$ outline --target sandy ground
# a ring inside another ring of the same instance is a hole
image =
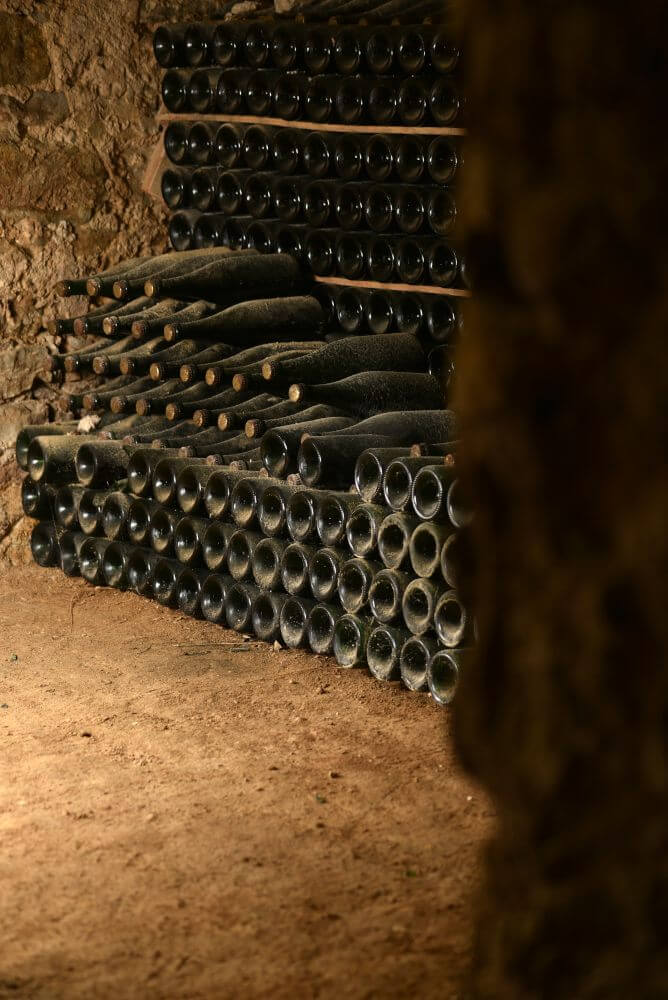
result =
[[[490,806],[454,763],[447,715],[423,696],[375,683],[365,671],[341,671],[329,660],[241,642],[236,634],[180,616],[134,595],[100,589],[33,566],[0,573],[0,997],[71,998],[438,998],[462,997],[461,978],[470,954],[470,896],[477,889],[480,849],[493,824]]]

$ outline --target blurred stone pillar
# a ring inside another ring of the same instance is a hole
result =
[[[668,248],[667,61],[661,3],[537,3],[526,0],[467,0],[466,13],[471,131],[463,196],[477,283],[460,358],[459,407],[464,419],[463,476],[475,501],[476,519],[472,534],[478,569],[469,579],[480,627],[479,660],[463,679],[456,709],[458,741],[463,760],[493,797],[499,810],[500,828],[489,854],[485,899],[480,908],[471,993],[482,999],[658,998],[668,996],[668,951],[662,945],[668,923],[668,691],[666,581],[667,553]]]

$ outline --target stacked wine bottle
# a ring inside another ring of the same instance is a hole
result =
[[[103,302],[74,320],[59,320],[58,331],[104,335],[87,348],[51,359],[54,370],[106,378],[96,385],[70,385],[71,422],[24,428],[17,438],[16,458],[27,474],[22,491],[25,512],[38,520],[31,539],[34,559],[98,584],[131,589],[188,613],[273,641],[332,654],[343,667],[367,664],[377,678],[398,679],[417,691],[429,685],[436,701],[448,703],[472,633],[472,621],[456,595],[457,533],[469,515],[455,476],[457,420],[444,405],[444,383],[428,370],[428,357],[419,339],[410,334],[330,337],[325,311],[313,294],[313,280],[294,256],[213,248],[127,262],[109,272],[59,283],[61,295],[87,294]]]
[[[165,69],[161,91],[167,112],[164,145],[169,164],[161,176],[162,199],[173,212],[169,225],[170,240],[176,250],[222,246],[296,255],[322,284],[321,299],[345,333],[410,332],[443,344],[455,341],[461,320],[458,301],[468,293],[467,270],[457,235],[457,212],[453,186],[460,168],[463,103],[454,80],[460,51],[439,25],[402,26],[286,23],[280,19],[159,27],[154,38],[155,57]]]

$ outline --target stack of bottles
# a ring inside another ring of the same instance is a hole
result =
[[[31,542],[35,560],[98,584],[130,588],[181,610],[265,639],[333,654],[342,667],[367,665],[377,678],[402,680],[412,690],[429,689],[439,703],[448,703],[473,629],[456,593],[457,530],[469,516],[455,479],[456,419],[443,405],[444,390],[419,339],[407,333],[332,338],[309,276],[294,257],[215,248],[126,262],[109,272],[59,283],[60,294],[99,296],[105,302],[76,319],[59,321],[59,332],[104,333],[90,348],[52,358],[53,369],[108,379],[69,394],[72,422],[23,428],[16,442],[17,461],[27,473],[22,492],[25,513],[37,519]],[[90,414],[94,430],[81,433],[80,415]]]
[[[298,23],[266,19],[159,27],[154,35],[154,53],[163,67],[162,96],[167,111],[164,144],[169,164],[160,178],[164,202],[173,213],[169,225],[170,241],[176,250],[225,246],[296,255],[322,285],[321,299],[340,329],[350,334],[406,332],[427,336],[439,344],[454,341],[460,323],[459,300],[468,293],[467,270],[457,235],[457,210],[454,186],[462,162],[463,104],[455,79],[460,53],[446,29],[434,24],[407,25]],[[313,15],[322,4],[304,6],[305,18]]]

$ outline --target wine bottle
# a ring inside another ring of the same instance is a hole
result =
[[[158,506],[151,515],[150,526],[150,543],[153,550],[163,557],[174,555],[174,534],[178,523],[180,519],[180,515],[174,511],[168,509],[164,506]]]
[[[116,342],[110,349],[98,352],[94,355],[90,366],[96,375],[125,374],[120,365],[124,359],[149,358],[164,347],[164,338],[156,337],[139,344],[135,338],[130,337],[125,340]]]
[[[164,147],[166,155],[171,162],[177,164],[185,164],[190,162],[188,147],[188,128],[183,125],[179,122],[170,122],[167,126],[164,133]]]
[[[233,356],[236,348],[226,344],[212,344],[190,355],[187,363],[181,364],[176,368],[181,382],[188,386],[199,379],[203,379],[212,362],[215,362],[222,358],[228,358]],[[161,366],[162,370],[172,374],[172,366],[177,364],[168,362]],[[165,377],[162,373],[160,377]]]
[[[216,146],[217,130],[215,125],[204,122],[197,122],[189,128],[187,139],[188,161],[203,167],[216,161]]]
[[[159,65],[164,68],[184,65],[185,55],[185,33],[188,27],[182,23],[174,25],[161,25],[154,31],[152,42],[154,55]]]
[[[97,340],[94,344],[76,351],[65,354],[52,355],[47,362],[47,370],[51,371],[82,372],[91,370],[93,361],[97,353],[104,353],[115,350],[118,344],[110,344],[105,340]],[[128,341],[119,341],[122,350],[124,344]]]
[[[252,396],[242,402],[234,402],[226,407],[224,404],[211,406],[211,402],[207,400],[207,405],[195,411],[191,418],[195,425],[202,428],[212,425],[216,425],[220,431],[240,431],[246,421],[252,414],[263,413],[265,408],[270,409],[274,403],[279,402],[278,398],[267,393]]]
[[[307,32],[304,39],[303,56],[306,67],[311,74],[316,75],[326,73],[332,64],[333,48],[334,43],[331,30],[327,28],[311,28]]]
[[[315,537],[317,533],[316,492],[300,488],[297,488],[293,494],[288,498],[286,506],[286,523],[290,537],[295,541],[305,542]]]
[[[142,297],[131,302],[120,305],[114,302],[114,308],[103,313],[102,312],[90,313],[84,317],[78,317],[75,321],[75,333],[79,336],[104,333],[104,321],[112,317],[122,319],[126,316],[134,314],[142,314],[144,309],[149,310],[155,305],[155,301],[146,297]]]
[[[266,360],[282,353],[291,355],[296,350],[302,351],[315,350],[322,346],[322,341],[273,341],[256,345],[240,350],[219,364],[211,366],[212,375],[207,381],[210,385],[218,384],[225,374],[232,374],[239,371],[256,370],[256,363],[260,364]]]
[[[68,526],[62,522],[58,516],[58,495],[60,491],[56,491],[46,483],[33,481],[29,475],[22,480],[21,489],[21,496],[22,508],[26,516],[40,520],[50,520],[55,516],[57,523],[62,527]]]
[[[192,251],[195,246],[195,228],[198,222],[201,217],[200,213],[193,211],[177,211],[171,216],[168,226],[168,231],[170,244],[176,252],[181,252]]]
[[[213,64],[215,60],[213,44],[213,38],[216,26],[211,23],[190,24],[186,30],[184,39],[185,59],[186,64],[194,67]]]
[[[439,645],[436,639],[423,635],[413,635],[403,645],[400,655],[400,667],[401,679],[405,687],[413,691],[426,691],[428,687],[427,673],[429,660],[439,650]]]
[[[72,529],[77,530],[79,526],[79,507],[85,488],[81,485],[74,484],[62,486],[54,493],[52,488],[40,483],[31,484],[42,491],[50,490],[50,508],[48,516],[53,518],[59,527],[67,530]],[[24,482],[31,483],[29,478]]]
[[[304,425],[297,423],[289,424],[268,431],[261,440],[260,450],[264,466],[272,477],[280,478],[298,469],[300,443],[306,432]],[[343,430],[349,425],[351,419],[344,417],[328,417],[310,422],[308,426],[308,433],[317,433],[321,431],[338,429]]]
[[[230,576],[235,580],[250,580],[252,576],[253,556],[257,547],[262,540],[262,536],[256,532],[238,529],[230,537],[227,544],[227,566]]]
[[[344,609],[351,614],[356,614],[365,609],[368,600],[369,590],[375,575],[382,570],[382,565],[361,558],[355,557],[344,562],[339,571],[337,589],[339,599]]]
[[[89,294],[87,286],[91,278],[67,278],[59,281],[55,287],[55,293],[60,296],[84,295]],[[122,274],[132,269],[149,258],[138,258],[121,263],[94,276],[103,279],[111,275]]]
[[[268,173],[258,172],[252,172],[246,179],[244,185],[244,209],[252,218],[257,219],[269,215],[273,208],[272,175]]]
[[[425,367],[425,355],[419,344],[413,336],[399,334],[393,337],[377,336],[350,337],[328,344],[300,358],[284,360],[265,361],[262,366],[262,374],[267,381],[279,385],[290,384],[294,379],[307,380],[312,383],[318,383],[333,371],[343,378],[370,371],[421,372]],[[303,394],[298,390],[290,393],[294,402],[300,402]]]
[[[331,407],[321,404],[301,410],[296,409],[294,404],[286,404],[292,407],[279,415],[261,418],[256,417],[248,420],[245,426],[245,437],[259,439],[268,429],[279,428],[289,421],[290,425],[299,424],[307,425],[306,430],[314,421],[326,418],[346,417],[342,412]]]
[[[391,444],[391,438],[370,434],[349,434],[345,432],[326,437],[306,435],[300,446],[297,462],[300,475],[304,483],[310,486],[348,487],[352,479],[356,462],[361,452],[369,448]]]
[[[349,428],[348,433],[371,434],[379,434],[392,437],[395,444],[402,443],[412,443],[417,438],[426,441],[430,439],[436,440],[444,435],[454,436],[457,429],[456,418],[452,410],[441,409],[431,410],[419,410],[407,412],[391,412],[379,413],[356,423]]]
[[[456,471],[454,466],[447,466],[442,463],[438,465],[428,465],[418,471],[413,481],[411,491],[411,502],[416,515],[424,521],[449,520],[447,505],[448,490],[456,477]],[[454,433],[448,436],[454,437]]]
[[[168,208],[173,209],[188,207],[191,203],[190,194],[190,170],[184,169],[167,168],[161,176],[161,192],[163,200]]]
[[[256,637],[266,642],[275,642],[281,633],[280,623],[282,610],[288,599],[287,595],[273,592],[261,591],[253,600],[251,611],[251,623]]]
[[[271,116],[273,108],[273,98],[274,88],[281,74],[271,70],[259,70],[252,73],[247,79],[244,95],[246,112],[262,117]]]
[[[327,176],[333,170],[333,151],[326,136],[319,132],[312,132],[305,138],[302,156],[305,169],[310,176],[319,179]]]
[[[133,403],[144,393],[151,390],[153,386],[152,380],[147,377],[142,377],[133,381],[119,379],[109,383],[104,391],[96,390],[89,392],[84,398],[84,405],[89,411],[108,405],[113,413],[118,414],[129,412]],[[148,414],[142,412],[142,417]]]
[[[366,654],[367,664],[372,675],[378,680],[386,682],[398,680],[400,676],[400,654],[405,642],[411,637],[409,632],[382,624],[373,626],[369,636],[366,647]]]
[[[433,576],[439,571],[441,563],[441,554],[446,541],[451,535],[455,533],[451,525],[441,525],[428,521],[420,525],[413,533],[410,540],[409,551],[411,564],[416,575],[427,578]]]
[[[178,506],[185,514],[192,515],[199,511],[204,512],[205,508],[204,498],[208,482],[213,474],[211,467],[196,462],[182,469],[176,474],[175,485],[175,495]]]
[[[297,173],[302,161],[302,149],[303,141],[301,135],[296,130],[284,128],[278,130],[272,135],[271,144],[271,154],[274,169],[283,175],[291,175]]]
[[[426,166],[430,177],[436,184],[450,184],[461,165],[461,154],[454,142],[447,138],[439,136],[435,138],[430,142],[427,152]]]
[[[164,331],[165,339],[171,342],[182,337],[223,340],[233,344],[263,344],[280,332],[286,341],[307,341],[323,327],[324,315],[318,300],[312,296],[287,295],[282,298],[256,298],[231,304],[224,309],[202,320],[184,324],[169,324]],[[242,290],[230,292],[230,298],[242,299],[244,295]],[[276,255],[281,260],[291,259],[284,255]],[[259,285],[254,292],[248,293],[260,295]]]
[[[354,478],[355,486],[359,494],[365,501],[369,503],[383,499],[383,478],[385,470],[393,460],[407,456],[409,451],[406,446],[396,446],[385,449],[374,449],[363,452],[359,457],[355,467]]]
[[[240,632],[244,632],[250,628],[253,602],[261,592],[254,585],[243,582],[237,582],[229,587],[226,596],[226,605],[225,614],[228,627]]]
[[[256,515],[259,526],[264,535],[272,537],[285,534],[287,530],[287,506],[290,499],[295,492],[295,488],[283,483],[278,484],[272,483],[262,493],[258,500]]]
[[[298,294],[305,288],[306,282],[297,262],[288,256],[275,254],[263,255],[236,253],[231,254],[220,248],[205,253],[219,254],[221,258],[196,269],[169,277],[160,276],[148,280],[145,285],[146,295],[157,295],[184,294],[194,297],[206,298],[227,305],[246,302],[248,298],[262,299],[276,295]]]
[[[367,618],[363,618],[348,613],[341,616],[336,623],[332,648],[337,664],[342,667],[349,668],[365,665],[366,660],[366,646],[372,627],[372,621]]]
[[[172,269],[177,267],[185,273],[228,253],[228,249],[220,248],[212,251],[176,251],[151,257],[141,258],[121,264],[113,270],[100,275],[93,275],[86,280],[86,287],[89,297],[114,295],[114,284],[140,277],[146,278],[167,268]]]
[[[277,118],[290,121],[301,118],[305,89],[307,85],[308,79],[304,74],[295,72],[286,72],[279,75],[274,84],[272,101],[274,114]]]
[[[162,364],[167,361],[181,364],[184,358],[189,357],[202,347],[196,340],[181,341],[176,344],[165,347],[165,340],[161,337],[162,349],[148,355],[136,355],[131,352],[124,353],[119,362],[121,373],[128,375],[138,375],[151,374],[150,369],[155,364],[155,372],[161,379],[163,370]]]
[[[245,100],[252,74],[251,69],[226,69],[220,75],[217,86],[217,111],[223,115],[234,114],[242,114],[246,109]]]
[[[462,100],[456,89],[447,77],[440,77],[434,81],[429,94],[429,107],[432,120],[439,125],[444,126],[452,124],[456,120],[460,120],[462,116]]]
[[[388,464],[383,476],[383,493],[386,502],[392,510],[397,511],[405,510],[411,506],[411,493],[415,475],[424,467],[435,467],[439,462],[432,456],[413,457],[403,456]]]
[[[317,403],[327,403],[354,415],[364,417],[389,411],[428,409],[436,409],[442,406],[442,391],[438,382],[433,376],[412,373],[408,375],[394,371],[375,371],[371,370],[352,375],[334,382],[319,384],[294,383],[289,389],[289,398],[294,402],[310,405]]]
[[[365,503],[356,508],[350,513],[346,527],[346,537],[352,553],[359,558],[365,558],[376,551],[378,531],[387,514],[387,509],[380,505]]]
[[[309,587],[309,574],[308,570],[309,564],[314,555],[316,550],[299,542],[292,542],[285,547],[282,554],[280,571],[281,575],[281,580],[283,587],[287,593],[293,596],[306,592]]]
[[[228,171],[237,167],[241,164],[244,145],[244,128],[230,123],[223,123],[216,132],[213,144],[213,153],[212,158],[223,170]]]
[[[463,666],[470,661],[473,653],[472,649],[439,649],[431,656],[427,668],[427,679],[430,693],[433,699],[438,705],[445,706],[451,704],[457,689],[459,678],[459,674]]]
[[[385,568],[376,573],[369,590],[368,600],[371,611],[374,617],[383,624],[387,624],[402,617],[402,603],[403,595],[412,578],[410,574],[393,569]]]
[[[399,569],[409,564],[409,555],[410,537],[420,523],[417,518],[403,513],[396,513],[387,517],[379,529],[377,546],[381,558],[385,566],[389,569]]]
[[[332,653],[335,631],[337,623],[342,616],[341,608],[327,604],[316,604],[309,613],[307,621],[307,637],[311,651],[319,655],[328,655]]]
[[[372,78],[350,77],[342,80],[337,90],[335,106],[338,120],[348,125],[369,122],[376,124],[390,124],[394,120],[397,110],[397,93],[395,81],[391,78],[378,77]]]
[[[264,590],[279,590],[282,584],[281,577],[281,560],[289,542],[272,537],[261,537],[252,552],[251,565],[253,579],[257,586]]]
[[[107,486],[126,477],[129,461],[137,446],[124,445],[120,442],[103,441],[81,443],[76,452],[75,461],[76,476],[79,482],[87,487],[96,486]]]
[[[195,248],[208,248],[230,245],[228,233],[229,221],[227,217],[220,213],[214,212],[200,215],[193,228],[193,240]]]
[[[308,617],[310,613],[316,606],[315,602],[301,596],[288,596],[282,606],[279,621],[280,634],[284,645],[290,650],[306,644],[308,640]]]
[[[386,282],[392,279],[395,268],[395,257],[393,243],[386,238],[375,236],[366,243],[366,266],[369,278],[375,281]]]
[[[324,547],[314,551],[310,559],[308,568],[310,589],[316,601],[327,603],[336,599],[339,575],[341,568],[346,560],[344,553],[332,547]]]
[[[217,203],[217,182],[223,171],[217,167],[201,167],[190,174],[187,195],[189,203],[200,212],[208,212],[213,211]]]
[[[95,585],[104,584],[103,565],[103,560],[106,550],[111,543],[106,539],[88,537],[81,545],[79,552],[79,563],[81,575],[88,582]]]
[[[245,41],[247,30],[247,24],[233,20],[218,23],[215,29],[212,40],[212,46],[215,62],[222,67],[229,67],[243,62],[245,58]]]

